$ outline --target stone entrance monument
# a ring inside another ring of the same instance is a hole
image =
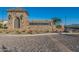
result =
[[[28,12],[24,10],[20,9],[10,9],[12,10],[8,10],[8,30],[23,29],[22,30],[26,29],[26,25],[27,27],[29,25],[28,16]]]

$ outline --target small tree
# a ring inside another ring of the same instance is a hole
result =
[[[7,30],[7,25],[6,24],[3,25],[5,30],[6,28]]]
[[[60,18],[56,17],[55,17],[51,19],[52,23],[53,26],[59,29],[62,27],[61,24],[62,20]]]
[[[55,17],[51,19],[54,26],[55,25],[60,25],[61,21],[62,22],[60,18]]]
[[[1,22],[0,24],[0,28],[3,28],[3,24]]]
[[[62,26],[61,25],[57,25],[56,28],[60,29]]]

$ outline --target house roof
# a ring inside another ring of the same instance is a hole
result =
[[[49,23],[49,20],[34,20],[32,21],[30,22],[32,23]]]

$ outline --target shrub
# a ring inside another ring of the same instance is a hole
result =
[[[18,34],[20,34],[22,33],[18,30],[16,30],[17,35]]]
[[[41,31],[35,30],[34,32],[37,34],[41,33]]]
[[[0,28],[3,28],[3,24],[1,22],[0,24]]]
[[[33,34],[31,33],[34,31],[30,30],[28,32],[29,34]]]
[[[49,31],[50,30],[46,30],[45,33],[48,33]]]
[[[24,32],[26,32],[26,30],[21,31]]]
[[[0,33],[4,32],[2,31],[4,30],[0,29]]]
[[[10,30],[5,30],[6,35],[7,34],[13,32]]]
[[[6,34],[10,33],[8,32],[10,31],[6,31]]]

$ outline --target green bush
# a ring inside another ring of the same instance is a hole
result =
[[[22,33],[18,30],[16,30],[17,35],[18,34],[20,34]]]
[[[10,33],[8,32],[10,31],[6,31],[6,34]]]
[[[46,30],[45,33],[48,33],[49,31],[50,30]]]

